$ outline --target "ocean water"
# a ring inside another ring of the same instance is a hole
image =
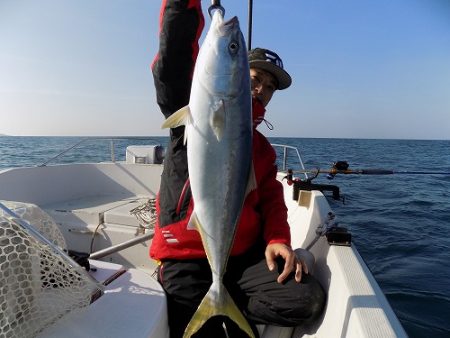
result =
[[[330,205],[336,214],[340,225],[345,226],[351,231],[354,244],[370,269],[410,337],[450,337],[450,175],[436,175],[432,174],[412,175],[398,173],[390,175],[337,175],[331,182],[322,173],[315,179],[315,183],[333,184],[339,186],[344,200],[336,201],[330,198]],[[353,170],[373,168],[399,171],[450,172],[450,141],[334,139],[273,138],[269,141],[298,147],[306,168],[329,169],[334,161],[347,161]],[[81,140],[74,137],[0,137],[0,170],[11,167],[40,165]],[[55,161],[59,163],[107,161],[111,158],[110,141],[106,139],[88,139]],[[126,145],[157,143],[165,145],[168,138],[154,137],[144,139],[138,138],[113,140],[115,160],[124,160]]]

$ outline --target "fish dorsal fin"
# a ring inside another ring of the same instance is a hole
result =
[[[226,116],[224,100],[220,100],[216,105],[212,107],[212,111],[210,115],[210,125],[218,141],[220,141],[222,138],[225,127],[226,120]]]
[[[190,109],[188,105],[180,109],[168,117],[165,121],[162,126],[162,129],[167,128],[175,128],[184,125],[186,126],[192,123],[192,119]],[[184,144],[186,144],[187,140],[187,133],[185,129],[184,136]]]
[[[249,179],[248,179],[246,191],[245,196],[246,196],[252,191],[257,189],[257,184],[255,172],[253,162],[252,162],[249,174]]]

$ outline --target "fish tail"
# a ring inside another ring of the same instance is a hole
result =
[[[189,338],[199,330],[206,322],[209,318],[216,316],[226,316],[233,320],[250,338],[255,338],[254,334],[248,322],[231,297],[221,282],[213,283],[213,284],[199,306],[185,330],[183,338]],[[224,300],[219,303],[216,301],[218,288],[222,288],[221,292]],[[214,284],[219,284],[218,287]]]

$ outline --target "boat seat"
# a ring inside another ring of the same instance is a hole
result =
[[[148,274],[143,271],[135,269],[129,269],[105,287],[105,291],[103,295],[89,306],[79,311],[71,312],[40,333],[37,337],[42,338],[57,338],[61,337],[70,338],[77,338],[94,337],[98,338],[121,337],[144,337],[163,338],[168,337],[167,307],[164,292],[159,283]],[[121,265],[91,260],[90,264],[96,271],[89,272],[98,280],[104,281],[122,269]]]

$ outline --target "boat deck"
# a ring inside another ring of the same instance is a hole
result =
[[[72,338],[101,337],[168,337],[166,302],[163,289],[156,280],[143,271],[136,269],[123,270],[119,277],[106,286],[104,294],[89,306],[81,311],[74,311],[68,314],[51,326],[42,331],[37,337],[42,338],[57,338],[61,337]],[[91,269],[90,274],[97,280],[103,282],[123,269],[122,265],[90,260]],[[124,321],[126,317],[126,326]]]

